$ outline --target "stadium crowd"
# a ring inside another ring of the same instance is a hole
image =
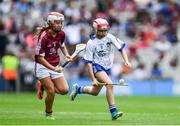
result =
[[[36,26],[42,25],[43,19],[49,11],[57,11],[63,13],[65,17],[64,31],[66,32],[66,44],[71,55],[72,54],[76,44],[82,43],[86,43],[90,33],[91,33],[91,24],[93,20],[99,17],[107,19],[110,24],[111,28],[109,31],[121,39],[126,42],[128,54],[133,65],[133,69],[130,69],[123,66],[121,58],[118,52],[116,52],[114,65],[111,71],[111,77],[118,78],[122,77],[128,80],[160,79],[170,78],[175,80],[179,79],[178,75],[180,75],[180,19],[180,0],[99,0],[27,0],[1,0],[0,4],[0,69],[1,76],[2,74],[3,57],[13,53],[19,60],[19,66],[14,68],[19,70],[20,79],[21,83],[34,83],[35,79],[33,74],[35,46],[36,42],[33,38],[33,34]],[[65,69],[65,74],[68,79],[74,79],[82,77],[89,77],[87,69],[84,69],[85,64],[80,60],[76,60]]]

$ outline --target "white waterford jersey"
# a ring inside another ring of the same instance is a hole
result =
[[[92,65],[96,65],[96,64],[101,66],[105,69],[107,70],[111,68],[113,64],[114,56],[114,51],[115,47],[120,51],[125,47],[125,43],[111,34],[109,32],[106,36],[101,39],[95,38],[90,39],[87,43],[87,44],[84,57],[85,62],[88,62],[94,64]]]

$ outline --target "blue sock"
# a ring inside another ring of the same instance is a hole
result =
[[[116,112],[117,112],[117,110],[115,104],[111,105],[109,107],[111,114],[112,114]]]
[[[82,94],[83,92],[84,86],[80,86],[79,88],[78,86],[78,94]]]

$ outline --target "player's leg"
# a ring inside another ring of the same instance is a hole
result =
[[[67,82],[65,78],[64,79],[64,74],[62,73],[56,72],[54,71],[50,71],[50,75],[54,84],[55,90],[55,92],[59,94],[64,95],[68,93],[69,87]]]
[[[99,85],[95,86],[94,85],[90,86],[80,86],[76,84],[73,85],[73,90],[70,96],[72,101],[74,100],[78,93],[79,94],[89,94],[95,96],[97,96],[102,88],[104,86]],[[93,66],[93,72],[95,73],[102,70],[103,69],[97,69],[96,66]]]
[[[100,81],[100,82],[105,83],[111,84],[112,82],[108,75],[103,71],[102,71],[95,73],[96,78]],[[115,104],[113,92],[113,86],[111,85],[106,86],[107,90],[106,89],[106,93],[108,104]]]
[[[122,116],[123,113],[122,112],[118,112],[117,108],[116,108],[114,95],[113,91],[113,87],[112,85],[108,85],[107,87],[106,85],[106,96],[109,107],[110,113],[111,111],[112,119],[113,120],[114,120],[121,116]],[[109,77],[104,71],[100,71],[100,72],[95,73],[96,78],[101,82],[105,83],[112,84],[112,81]]]
[[[86,86],[82,87],[82,91],[79,91],[79,93],[89,94],[95,96],[97,96],[102,88],[102,87],[104,87],[99,85],[95,86],[91,85],[93,86]],[[81,90],[80,88],[79,90]]]
[[[69,89],[68,83],[67,82],[65,78],[64,77],[64,76],[60,77],[59,77],[55,79],[52,79],[53,82],[55,87],[55,92],[59,94],[64,95],[68,93]]]
[[[52,79],[50,75],[51,70],[48,69],[41,64],[37,63],[35,65],[35,74],[37,78],[38,78],[40,82],[39,89],[43,89],[42,88],[46,91],[47,96],[46,94],[45,103],[45,107],[46,117],[47,119],[51,119],[54,120],[54,117],[52,115],[52,111],[53,113],[52,108],[53,104],[55,95],[55,90],[54,85],[51,79]]]
[[[97,86],[92,86],[94,85],[90,86],[80,86],[76,84],[73,85],[73,90],[70,95],[72,102],[74,100],[78,93],[79,94],[89,94],[95,96],[97,96],[102,88],[103,87],[99,85]]]
[[[45,110],[47,119],[54,119],[54,117],[52,115],[53,110],[52,109],[53,104],[55,95],[55,90],[53,82],[52,82],[50,77],[46,77],[40,80],[40,81],[42,84],[47,94],[46,98],[45,99]]]

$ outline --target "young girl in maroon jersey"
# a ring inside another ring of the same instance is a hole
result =
[[[52,114],[53,110],[52,111],[53,102],[55,97],[55,93],[59,93],[59,94],[63,95],[67,94],[69,89],[68,84],[63,74],[63,69],[60,65],[59,67],[60,58],[58,52],[59,47],[64,55],[66,61],[71,60],[71,59],[64,43],[65,38],[65,34],[62,30],[64,21],[64,15],[60,13],[56,12],[52,12],[47,15],[47,19],[46,20],[47,26],[45,27],[38,28],[36,34],[35,33],[37,40],[36,50],[35,61],[35,74],[37,78],[38,78],[40,82],[38,84],[38,98],[41,99],[43,98],[43,90],[45,90],[47,94],[47,95],[45,99],[45,106],[46,118],[54,120],[55,119]]]

